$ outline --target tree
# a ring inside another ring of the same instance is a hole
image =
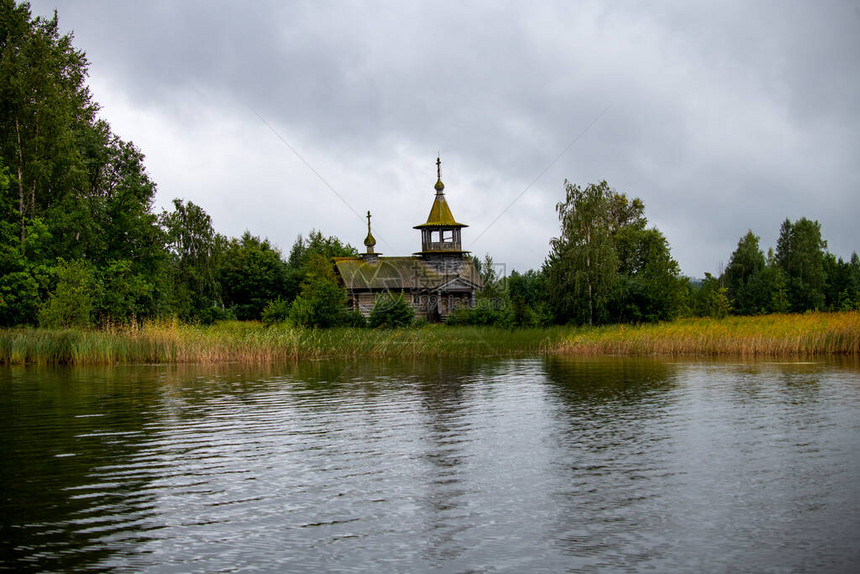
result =
[[[291,306],[290,302],[284,300],[279,297],[268,302],[261,314],[261,319],[266,326],[269,326],[289,320]]]
[[[93,313],[96,304],[101,295],[98,284],[91,266],[80,260],[68,262],[60,260],[56,271],[57,283],[55,288],[47,300],[39,310],[39,324],[44,327],[61,328],[90,326],[93,322]]]
[[[766,266],[762,273],[763,292],[767,295],[767,311],[777,313],[785,313],[789,312],[791,307],[788,294],[788,283],[785,274],[776,262],[776,259],[772,248],[768,250],[766,262]]]
[[[314,327],[330,327],[344,324],[347,320],[347,312],[346,308],[347,294],[344,288],[338,284],[331,261],[322,254],[316,253],[311,256],[306,265],[306,276],[301,285],[300,292],[293,302],[290,311],[290,320],[299,326]]]
[[[705,273],[705,278],[701,285],[693,297],[693,311],[698,316],[722,318],[728,315],[731,311],[731,305],[728,295],[728,288],[721,285],[720,280],[709,273]]]
[[[122,282],[147,295],[130,306],[115,300],[107,305],[114,310],[133,308],[144,315],[157,312],[157,285],[164,262],[164,242],[155,216],[151,211],[155,190],[143,167],[143,154],[129,142],[125,142],[113,134],[108,123],[97,119],[98,105],[93,101],[86,83],[87,61],[83,52],[73,48],[71,35],[60,35],[56,12],[52,18],[32,18],[28,4],[0,0],[0,171],[4,173],[0,205],[0,319],[3,324],[35,323],[37,310],[47,298],[52,278],[66,273],[75,260],[88,268],[97,284],[121,268],[127,275]],[[106,310],[99,308],[101,299],[93,300],[98,315]]]
[[[592,324],[608,319],[605,309],[606,302],[617,278],[618,258],[614,248],[612,233],[620,224],[613,219],[610,207],[623,203],[612,199],[615,193],[605,181],[582,188],[565,180],[565,201],[558,203],[556,209],[561,225],[560,237],[550,239],[551,249],[546,265],[548,287],[557,318],[561,320]],[[622,218],[627,220],[627,214],[623,213]]]
[[[747,315],[764,312],[768,305],[767,300],[768,296],[762,277],[766,264],[765,256],[759,246],[759,238],[750,230],[739,241],[736,249],[733,253],[725,272],[728,294],[733,303],[734,312],[738,314]]]
[[[490,254],[486,254],[483,259],[472,259],[473,263],[482,283],[482,289],[476,293],[473,305],[465,306],[459,306],[451,311],[446,318],[446,325],[470,325],[510,327],[514,325],[514,316],[507,290],[508,277],[499,277],[498,268]]]
[[[11,163],[16,193],[16,207],[20,242],[25,242],[28,218],[45,216],[49,209],[65,202],[83,183],[86,171],[84,154],[80,153],[79,140],[91,131],[97,107],[91,100],[89,90],[85,83],[87,63],[85,55],[72,47],[71,35],[59,35],[57,14],[50,19],[32,18],[28,3],[17,4],[12,0],[1,0],[0,5],[0,128],[0,155]]]
[[[358,255],[358,250],[349,244],[344,244],[335,236],[326,237],[319,231],[311,230],[306,240],[302,235],[298,236],[291,249],[287,262],[286,285],[286,299],[291,301],[297,297],[308,272],[308,264],[314,255],[320,255],[329,260],[335,257],[353,257]]]
[[[173,199],[174,212],[163,212],[160,219],[169,245],[172,310],[183,320],[211,320],[215,309],[220,306],[216,275],[221,244],[223,240],[216,236],[211,223],[211,219],[202,208],[189,201]]]
[[[641,217],[633,224],[619,229],[614,238],[619,260],[618,278],[609,303],[613,319],[619,322],[629,322],[668,320],[674,319],[683,306],[687,289],[685,281],[681,278],[678,264],[671,256],[668,242],[663,234],[655,228],[644,229],[645,219]]]
[[[854,309],[860,309],[860,258],[855,251],[847,262],[841,258],[837,259],[834,255],[828,253],[825,258],[826,287],[825,287],[826,309],[834,311],[846,311]]]
[[[514,269],[507,280],[508,292],[514,324],[520,326],[532,326],[537,327],[550,325],[553,320],[552,311],[547,298],[545,273],[541,271],[530,270],[521,274]]]
[[[498,270],[493,258],[487,252],[483,259],[472,258],[473,264],[481,280],[482,286],[480,294],[488,298],[497,297],[501,296],[505,290],[506,277],[499,277]]]
[[[788,283],[788,296],[792,311],[799,312],[824,309],[825,303],[825,258],[827,243],[822,239],[820,223],[802,218],[792,224],[787,218],[781,226],[775,254],[775,261],[785,275]]]
[[[147,276],[134,270],[132,262],[128,260],[114,260],[99,270],[97,279],[101,287],[101,295],[95,306],[94,313],[100,322],[107,322],[124,323],[154,315],[156,307],[155,303],[156,291],[154,283]]]
[[[246,231],[240,239],[232,239],[224,247],[218,276],[224,305],[232,310],[238,320],[260,319],[263,311],[270,302],[284,296],[286,292],[287,267],[278,250],[270,244],[268,239],[261,239]]]
[[[643,202],[637,198],[631,200],[615,191],[603,181],[583,188],[565,181],[566,198],[556,206],[561,225],[561,235],[551,240],[551,251],[544,265],[548,295],[558,321],[593,324],[610,322],[667,320],[675,317],[684,304],[686,289],[685,281],[680,277],[678,264],[671,256],[668,243],[660,231],[655,228],[647,229]]]

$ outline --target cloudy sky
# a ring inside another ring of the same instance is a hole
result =
[[[411,226],[425,222],[433,199],[437,153],[441,155],[447,197],[457,220],[470,225],[463,233],[464,247],[521,271],[540,266],[559,227],[553,206],[564,197],[564,179],[583,185],[605,179],[616,190],[644,201],[649,222],[665,233],[685,275],[719,272],[748,228],[760,236],[763,249],[774,246],[783,219],[818,219],[831,252],[844,258],[860,248],[860,3],[853,1],[499,2],[196,1],[32,0],[33,15],[59,14],[61,30],[74,32],[75,46],[89,55],[91,90],[115,132],[143,149],[149,173],[158,185],[158,212],[176,197],[199,203],[212,217],[216,231],[235,237],[246,230],[268,238],[287,252],[298,234],[317,229],[360,247],[366,232],[365,211],[371,210],[378,252],[403,256],[419,249],[419,235]]]

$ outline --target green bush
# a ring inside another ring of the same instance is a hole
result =
[[[367,321],[360,311],[358,309],[354,309],[346,312],[344,318],[344,325],[348,327],[359,328],[363,328],[367,326]]]
[[[92,325],[95,304],[100,298],[100,289],[91,267],[83,261],[66,262],[59,259],[56,270],[57,282],[55,288],[46,301],[39,309],[39,324],[44,327],[54,328],[85,327]]]
[[[330,327],[343,325],[346,321],[346,310],[347,296],[346,291],[337,281],[333,266],[329,260],[321,255],[313,255],[306,266],[307,272],[305,279],[302,283],[300,292],[293,302],[290,309],[289,318],[295,325],[307,327]]]
[[[413,323],[415,315],[414,308],[405,299],[402,293],[395,296],[389,292],[383,294],[378,297],[370,313],[369,324],[372,328],[381,327],[386,328],[405,327],[409,326]]]
[[[269,301],[262,312],[262,319],[265,325],[270,326],[285,321],[289,318],[291,303],[284,300],[279,297],[276,299]]]

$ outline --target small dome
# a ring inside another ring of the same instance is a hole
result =
[[[437,181],[434,187],[438,192],[442,192],[444,189],[444,185],[441,180],[441,160],[437,155],[437,160],[436,164],[437,166]]]
[[[373,248],[376,244],[376,241],[371,232],[371,214],[369,210],[368,210],[366,215],[367,219],[367,224],[368,232],[366,237],[364,241],[364,245],[368,248],[368,253],[373,253]]]

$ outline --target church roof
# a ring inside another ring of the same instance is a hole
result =
[[[471,260],[465,259],[461,265],[446,272],[442,272],[418,258],[412,257],[381,257],[372,262],[353,257],[335,258],[336,268],[346,288],[352,290],[418,290],[423,289],[434,290],[448,288],[455,289],[458,284],[462,284],[464,288],[482,288],[482,283],[479,275]]]
[[[441,161],[437,156],[437,181],[435,185],[436,195],[427,220],[424,224],[413,226],[416,229],[431,227],[467,227],[468,225],[456,222],[448,205],[444,192],[444,185],[441,180]]]
[[[467,227],[467,225],[456,222],[453,216],[450,208],[447,203],[444,193],[440,191],[437,193],[429,215],[427,221],[423,224],[413,227],[417,229],[428,227]]]

